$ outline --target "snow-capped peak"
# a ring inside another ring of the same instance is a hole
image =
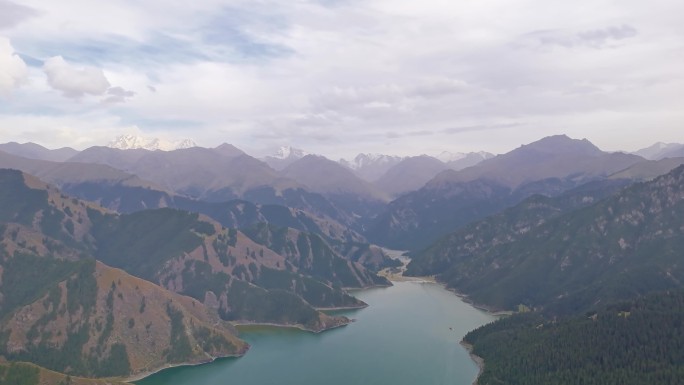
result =
[[[447,163],[453,161],[459,160],[465,158],[466,154],[461,152],[453,153],[448,151],[444,151],[439,154],[439,155],[435,156],[435,157],[443,162]]]
[[[294,148],[290,146],[281,146],[276,152],[273,156],[273,158],[282,159],[292,159],[290,158],[297,159],[302,158],[310,153],[304,151],[300,149]]]
[[[189,139],[185,139],[176,141],[171,141],[128,134],[129,135],[121,135],[114,140],[108,143],[107,147],[125,150],[132,149],[144,149],[153,151],[156,150],[169,151],[189,148],[197,146],[195,142]]]
[[[453,153],[448,151],[443,151],[438,155],[434,157],[446,163],[457,161],[464,159],[468,157],[472,157],[476,156],[484,160],[488,159],[494,156],[493,154],[483,151],[466,153],[460,152]]]
[[[347,161],[343,159],[340,160],[340,163],[351,169],[356,170],[366,167],[370,165],[381,165],[391,163],[397,163],[403,159],[402,157],[396,156],[387,155],[375,153],[361,153],[356,156],[352,161]]]

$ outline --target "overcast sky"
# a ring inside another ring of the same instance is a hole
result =
[[[293,0],[287,1],[69,0],[0,0],[0,141],[33,141],[49,147],[70,146],[78,149],[106,143],[124,133],[173,139],[191,138],[204,147],[228,142],[258,155],[281,145],[291,145],[334,158],[364,152],[409,154],[480,150],[501,153],[548,135],[564,133],[575,138],[587,138],[605,150],[635,150],[659,141],[684,143],[684,0],[587,0],[565,1],[533,0]]]

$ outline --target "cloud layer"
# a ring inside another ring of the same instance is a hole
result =
[[[40,131],[45,145],[102,144],[123,132],[137,131],[146,135],[192,138],[202,146],[227,141],[252,152],[287,144],[332,156],[350,156],[357,152],[410,153],[479,150],[501,152],[546,135],[565,133],[575,137],[586,137],[607,149],[634,149],[657,140],[682,142],[684,76],[679,68],[684,60],[684,26],[678,17],[684,12],[684,3],[667,0],[650,1],[584,0],[562,3],[537,0],[485,0],[473,2],[391,0],[295,1],[206,0],[198,4],[152,0],[95,4],[81,0],[26,0],[21,4],[0,0],[0,32],[11,40],[0,40],[0,90],[13,93],[0,107],[0,141],[27,140]],[[26,132],[10,130],[24,119]]]

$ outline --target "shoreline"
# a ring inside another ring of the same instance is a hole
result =
[[[176,368],[181,367],[195,367],[209,364],[213,363],[218,360],[222,359],[233,358],[238,358],[244,356],[248,351],[250,347],[248,344],[246,349],[243,353],[239,354],[234,354],[222,356],[213,357],[207,361],[197,362],[187,362],[181,363],[167,364],[157,369],[151,370],[144,372],[128,377],[123,378],[119,378],[116,380],[128,383],[133,383],[139,381],[168,369]]]
[[[157,369],[146,371],[129,377],[121,378],[113,378],[119,381],[126,383],[132,383],[139,381],[168,369],[183,367],[194,367],[213,363],[217,360],[231,358],[239,358],[248,353],[250,346],[248,345],[246,350],[242,353],[213,357],[207,361],[197,362],[189,362],[170,364],[165,365]],[[331,330],[347,326],[347,325],[356,321],[348,318],[348,322],[342,323],[319,330],[309,329],[302,325],[293,325],[273,323],[230,322],[239,332],[241,327],[270,327],[278,329],[290,329],[319,334]],[[323,309],[315,309],[320,311],[325,310],[352,310],[365,308],[369,306],[367,304],[363,306],[354,307]]]
[[[469,355],[473,362],[475,362],[479,370],[477,375],[475,379],[471,385],[477,385],[479,378],[484,371],[485,363],[483,358],[473,353],[473,346],[470,344],[462,340],[459,344],[468,351]]]
[[[298,325],[292,324],[293,325],[272,323],[248,322],[241,322],[239,323],[235,322],[231,323],[240,331],[239,328],[244,327],[268,327],[280,329],[289,329],[298,330],[311,333],[318,334],[331,330],[339,328],[346,326],[355,321],[351,319],[348,319],[348,322],[341,323],[336,325],[324,328],[320,330],[309,329],[302,325]]]
[[[318,308],[314,308],[315,310],[323,312],[336,311],[354,310],[358,310],[363,309],[369,307],[368,303],[363,305],[340,307],[332,307]],[[366,289],[362,289],[360,290],[364,290]]]
[[[511,311],[503,311],[488,307],[474,302],[466,295],[446,286],[446,284],[437,280],[435,276],[408,277],[403,275],[405,268],[405,264],[399,272],[391,272],[389,268],[381,270],[377,274],[386,278],[391,282],[409,282],[425,284],[436,284],[451,292],[467,304],[494,317],[502,317],[515,313]],[[356,321],[348,318],[347,321],[317,330],[311,329],[299,324],[285,324],[261,322],[230,322],[240,332],[247,331],[239,329],[254,327],[262,327],[278,329],[290,329],[318,334],[346,326]],[[244,353],[225,356],[214,357],[210,360],[204,362],[171,364],[166,365],[156,370],[145,372],[119,381],[130,382],[138,381],[168,369],[186,366],[191,367],[209,364],[224,358],[239,358],[248,352],[249,347]],[[485,364],[483,358],[472,353],[473,346],[462,340],[459,344],[468,351],[471,359],[478,367],[478,373],[472,385],[476,385],[484,369]],[[322,308],[313,308],[317,311],[325,312],[330,311],[361,310],[370,306],[364,303],[363,305]],[[386,288],[392,286],[380,285],[374,285],[363,288],[348,288],[347,291],[357,291],[378,288]]]
[[[473,301],[465,294],[459,292],[452,288],[449,288],[444,285],[445,289],[453,293],[460,298],[466,303],[477,309],[496,317],[500,317],[509,316],[515,314],[515,312],[510,310],[502,310],[487,306],[487,305],[477,303]]]
[[[496,309],[485,305],[476,303],[467,297],[467,295],[452,288],[447,287],[445,283],[438,281],[435,276],[421,277],[407,277],[403,275],[406,270],[406,261],[401,260],[404,264],[396,271],[392,273],[391,268],[381,270],[378,274],[388,279],[393,282],[411,282],[434,283],[440,285],[446,290],[452,293],[459,298],[465,303],[476,309],[484,312],[494,317],[500,318],[506,316],[510,316],[516,312]],[[473,385],[478,385],[478,381],[484,370],[485,362],[483,358],[473,353],[473,346],[462,339],[459,343],[468,353],[471,359],[478,366],[478,372],[472,384]]]

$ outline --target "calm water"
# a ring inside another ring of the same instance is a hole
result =
[[[371,306],[365,309],[340,313],[357,320],[348,326],[319,334],[273,328],[251,327],[242,331],[241,337],[250,343],[251,349],[243,358],[224,359],[204,366],[169,369],[139,382],[138,385],[229,385],[289,385],[348,384],[397,385],[434,384],[471,385],[477,374],[477,368],[459,342],[468,331],[491,321],[493,317],[471,307],[439,285],[414,282],[396,282],[394,287],[360,291],[353,293]]]

